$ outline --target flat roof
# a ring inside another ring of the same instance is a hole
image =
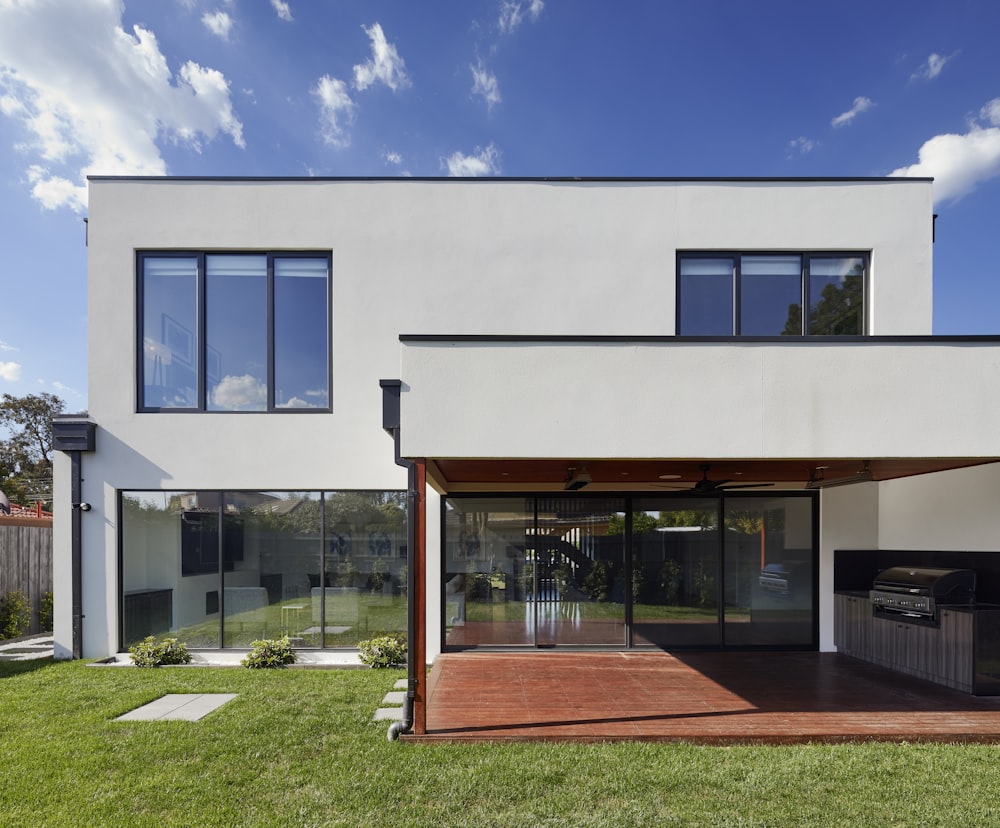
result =
[[[182,182],[397,182],[497,182],[613,183],[764,183],[772,182],[787,183],[876,183],[933,182],[933,177],[768,177],[611,177],[596,176],[514,177],[503,176],[481,177],[412,176],[183,176],[87,175],[87,181]]]

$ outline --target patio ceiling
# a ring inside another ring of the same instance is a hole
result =
[[[429,476],[445,491],[534,490],[563,490],[570,468],[585,469],[592,479],[586,491],[660,490],[667,491],[685,491],[704,477],[703,466],[707,464],[709,480],[729,480],[731,485],[770,484],[782,489],[803,489],[811,479],[833,481],[853,476],[867,468],[873,480],[879,481],[998,462],[1000,458],[810,458],[755,460],[715,458],[681,459],[558,459],[435,458],[428,466]]]

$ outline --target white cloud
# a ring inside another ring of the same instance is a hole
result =
[[[295,396],[294,396],[284,403],[277,405],[278,408],[316,408],[317,406],[307,401]]]
[[[283,0],[271,0],[271,4],[280,19],[289,22],[293,22],[293,17],[288,3]]]
[[[354,87],[363,91],[376,82],[381,82],[394,91],[411,85],[406,73],[404,61],[399,55],[394,44],[388,43],[380,24],[376,22],[370,27],[362,27],[371,41],[372,57],[365,64],[354,65]]]
[[[958,55],[958,51],[948,56],[942,56],[936,53],[932,53],[924,64],[911,76],[911,80],[933,80],[939,75],[946,64],[952,59]]]
[[[802,155],[809,153],[817,146],[817,142],[804,136],[800,136],[789,141],[789,150],[791,155],[797,154]]]
[[[518,27],[523,20],[526,13],[531,18],[532,22],[536,21],[544,7],[544,0],[529,0],[525,3],[518,0],[504,0],[501,3],[498,24],[501,33],[510,34]]]
[[[267,389],[265,384],[259,381],[250,374],[240,376],[227,375],[215,386],[211,393],[213,403],[218,407],[230,410],[254,410],[267,405]]]
[[[17,351],[17,348],[2,340],[0,340],[0,351]]]
[[[449,177],[482,177],[500,174],[500,153],[492,142],[486,148],[476,147],[472,155],[466,155],[457,151],[447,158],[442,159],[442,164],[447,168]]]
[[[402,156],[399,152],[386,150],[383,154],[384,160],[388,163],[396,166],[401,165],[403,160]]]
[[[496,75],[491,73],[480,60],[476,66],[469,66],[473,76],[473,86],[472,91],[473,95],[481,95],[485,101],[490,112],[493,106],[502,100]]]
[[[19,122],[31,138],[16,148],[26,156],[27,177],[34,196],[46,207],[68,206],[83,211],[86,198],[85,176],[89,174],[162,175],[167,171],[156,142],[164,138],[199,149],[200,142],[214,139],[221,132],[227,133],[237,146],[244,146],[241,122],[234,113],[226,79],[220,72],[188,61],[173,75],[152,31],[134,25],[131,33],[122,29],[123,0],[75,0],[70,4],[57,0],[1,0],[0,11],[0,111]]]
[[[52,381],[52,387],[65,396],[68,394],[81,398],[84,396],[79,391],[58,381]]]
[[[21,376],[21,364],[14,362],[6,362],[0,361],[0,378],[9,382],[14,382],[19,380]]]
[[[968,132],[961,134],[943,134],[932,137],[921,146],[916,164],[896,169],[888,175],[903,177],[933,177],[935,203],[958,199],[972,191],[979,184],[1000,175],[1000,98],[995,98],[982,107],[977,117],[971,121]]]
[[[221,11],[213,13],[205,12],[202,16],[202,22],[209,31],[223,40],[228,41],[230,32],[232,27],[232,20],[228,13]]]
[[[831,121],[831,126],[838,127],[849,125],[857,115],[870,109],[876,104],[870,99],[863,96],[855,97],[854,103],[851,109],[835,117]]]
[[[320,112],[321,132],[325,143],[337,147],[346,147],[351,141],[345,130],[345,124],[351,123],[356,105],[349,95],[347,85],[341,80],[326,75],[320,78],[312,92],[320,101]]]

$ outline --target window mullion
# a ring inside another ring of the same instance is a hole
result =
[[[274,254],[267,254],[267,375],[267,408],[269,412],[275,410],[276,404],[275,379],[275,351],[274,347],[275,331],[274,297],[275,293]]]
[[[810,323],[811,309],[810,298],[811,294],[810,289],[810,257],[804,254],[801,258],[801,277],[802,281],[801,288],[801,304],[802,310],[801,317],[801,335],[805,336],[810,334]]]
[[[197,257],[196,302],[196,322],[197,326],[195,359],[197,407],[199,411],[207,410],[206,356],[207,348],[207,291],[206,258],[205,253],[199,253]]]
[[[734,255],[732,259],[733,273],[733,324],[732,328],[735,337],[741,335],[741,318],[740,309],[742,290],[741,255]]]

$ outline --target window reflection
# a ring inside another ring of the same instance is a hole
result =
[[[139,278],[142,307],[139,322],[142,344],[140,409],[149,410],[185,408],[224,411],[330,410],[330,257],[316,254],[217,254],[184,256],[140,253]]]
[[[376,632],[400,633],[406,630],[407,593],[406,500],[401,491],[286,492],[268,491],[203,491],[123,492],[121,510],[122,648],[150,636],[174,635],[192,648],[248,647],[253,640],[287,635],[295,647],[351,647]]]
[[[731,336],[736,332],[743,336],[830,336],[863,335],[865,331],[865,287],[867,256],[861,254],[839,255],[825,253],[744,255],[734,254],[681,254],[678,258],[678,334],[684,335]],[[803,316],[804,300],[809,310],[808,317]],[[739,297],[734,315],[733,296]]]
[[[232,256],[206,255],[206,333],[207,345],[205,375],[209,410],[252,411],[266,410],[268,405],[267,392],[267,261],[265,256]]]
[[[810,263],[810,311],[809,332],[814,335],[857,335],[864,331],[863,304],[863,295],[865,264],[864,259],[859,257],[839,257],[835,258],[813,258]]]
[[[275,406],[285,408],[324,408],[329,406],[329,388],[327,311],[328,305],[328,269],[326,260],[310,258],[276,258],[274,264],[274,332]]]
[[[143,324],[143,403],[147,406],[165,408],[193,408],[197,406],[197,385],[196,374],[198,346],[197,325],[197,258],[164,257],[144,259],[142,268]]]

